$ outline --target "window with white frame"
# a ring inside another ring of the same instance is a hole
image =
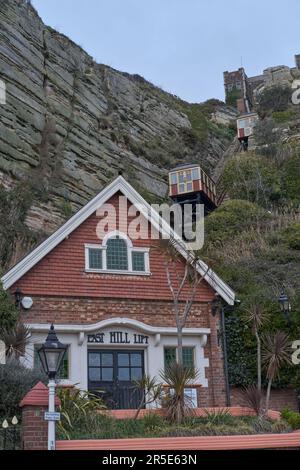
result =
[[[133,274],[149,274],[150,270],[149,265],[149,249],[147,248],[134,247],[130,239],[123,233],[116,231],[104,237],[102,244],[97,245],[93,244],[85,244],[85,267],[86,271],[93,272],[132,273]]]

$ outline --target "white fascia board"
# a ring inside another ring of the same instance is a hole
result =
[[[67,237],[100,207],[104,204],[115,194],[119,191],[127,198],[154,227],[160,233],[173,239],[176,243],[176,248],[186,260],[190,256],[186,246],[183,241],[170,226],[143,198],[122,176],[118,176],[112,183],[105,188],[94,198],[73,216],[67,222],[24,258],[7,273],[1,279],[4,289],[8,289],[45,256]],[[199,273],[214,290],[230,305],[234,305],[235,295],[234,291],[211,270],[207,266],[204,262],[198,260],[197,269]]]
[[[112,326],[128,327],[147,333],[152,334],[177,335],[177,328],[173,327],[154,327],[133,319],[118,317],[120,318],[115,318],[103,320],[94,324],[55,324],[55,330],[59,333],[88,333]],[[211,332],[210,328],[183,328],[183,335],[207,335]],[[34,324],[30,323],[25,325],[30,329],[31,332],[47,332],[50,326],[49,324],[39,323]]]

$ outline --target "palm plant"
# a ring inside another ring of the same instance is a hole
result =
[[[287,334],[281,331],[278,331],[274,334],[266,334],[263,338],[263,346],[262,361],[267,373],[268,384],[267,389],[265,409],[265,413],[267,413],[269,408],[270,396],[271,392],[271,388],[273,380],[279,375],[280,369],[283,365],[291,364],[291,349],[289,337]]]
[[[252,327],[252,331],[255,336],[257,345],[257,383],[258,395],[261,391],[262,383],[262,373],[261,369],[262,367],[261,362],[262,364],[261,351],[261,344],[260,331],[263,325],[267,322],[268,318],[267,314],[264,311],[262,306],[254,302],[246,312],[246,321],[250,323]]]
[[[154,403],[161,399],[162,391],[162,384],[156,384],[156,377],[152,378],[148,375],[144,375],[140,380],[134,381],[135,388],[142,392],[142,397],[138,407],[135,414],[134,419],[137,419],[140,413],[141,409],[152,403]]]
[[[262,414],[262,409],[263,395],[262,390],[258,388],[255,384],[253,384],[249,386],[244,388],[241,394],[242,398],[242,404],[247,406],[251,408],[255,412],[257,416],[261,416]]]
[[[6,346],[6,356],[10,359],[15,358],[17,359],[24,355],[25,351],[26,344],[30,336],[30,331],[25,325],[21,323],[17,323],[17,325],[11,330],[6,330],[1,334],[1,338],[4,342]]]
[[[70,439],[70,432],[80,426],[84,420],[84,422],[96,415],[98,410],[102,410],[106,408],[101,398],[91,392],[83,391],[72,387],[58,388],[58,395],[60,399],[60,405],[61,421],[59,421],[58,426],[59,431],[68,439]]]
[[[184,367],[183,365],[176,362],[173,362],[166,367],[164,371],[161,371],[160,376],[167,386],[168,391],[167,392],[164,401],[164,405],[167,411],[167,418],[171,421],[180,424],[186,416],[192,412],[192,403],[190,398],[186,395],[185,390],[191,383],[197,379],[199,373],[193,368]]]

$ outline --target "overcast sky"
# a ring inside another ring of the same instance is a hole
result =
[[[107,64],[119,70],[141,75],[156,85],[191,102],[199,102],[214,97],[224,100],[223,83],[223,71],[237,69],[242,62],[249,76],[261,73],[264,68],[274,65],[284,64],[290,66],[294,65],[294,54],[300,53],[299,29],[300,15],[300,4],[299,0],[204,0],[31,0],[45,23],[63,33],[82,46],[97,62]]]

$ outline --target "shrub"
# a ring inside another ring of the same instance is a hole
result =
[[[288,108],[291,97],[291,88],[288,86],[274,85],[274,86],[266,88],[263,90],[258,99],[258,111],[261,116],[275,112],[280,112],[284,111]]]
[[[47,378],[40,370],[30,369],[22,365],[16,360],[11,360],[5,365],[0,365],[0,416],[5,418],[15,416],[20,417],[20,411],[19,404],[28,391],[40,381],[47,383]]]
[[[18,311],[9,293],[4,290],[2,286],[0,286],[0,331],[8,330],[12,329],[15,325],[17,320],[18,315]]]
[[[60,410],[62,418],[58,426],[61,433],[70,439],[70,432],[75,428],[81,426],[85,421],[90,425],[93,423],[94,415],[97,410],[105,409],[102,399],[91,393],[74,388],[62,388],[58,390],[58,395],[61,401]]]
[[[211,213],[205,220],[205,230],[206,242],[213,244],[217,242],[224,242],[230,239],[242,231],[254,225],[255,223],[264,221],[268,216],[267,212],[255,204],[248,201],[240,200],[230,200],[221,205],[218,209]]]
[[[287,229],[283,232],[283,236],[282,238],[289,248],[297,250],[300,250],[300,223],[297,223],[292,225]]]
[[[277,144],[279,140],[280,134],[279,130],[276,129],[274,120],[271,118],[265,118],[267,119],[257,121],[257,122],[254,128],[254,134],[255,140],[257,144],[262,146],[269,145],[273,151],[275,150],[273,146]]]
[[[226,164],[221,180],[221,188],[233,199],[238,199],[247,200],[251,202],[256,203],[269,208],[272,203],[280,198],[281,194],[281,187],[279,175],[272,160],[264,156],[251,154],[249,151],[247,155],[236,155]]]
[[[281,417],[288,422],[290,426],[294,429],[300,429],[300,413],[294,412],[288,409],[284,409],[281,413]]]
[[[141,420],[141,422],[146,432],[155,432],[160,430],[165,427],[166,423],[165,419],[162,417],[154,413],[149,412],[149,413],[144,416]]]
[[[285,196],[289,199],[300,202],[300,170],[299,172],[300,164],[300,152],[294,155],[290,158],[285,161],[283,165],[282,172],[282,179],[284,184],[285,192]]]
[[[292,432],[292,427],[287,423],[283,420],[279,421],[276,421],[272,423],[272,425],[271,432],[280,434],[281,433],[285,433]]]
[[[227,424],[225,425],[232,424],[232,423],[234,419],[231,415],[229,410],[225,408],[220,408],[222,409],[212,411],[208,410],[205,410],[205,415],[206,419],[209,424],[218,425],[223,424],[221,425]]]
[[[237,106],[237,100],[242,97],[242,92],[236,88],[234,88],[230,91],[226,92],[226,104],[228,105],[236,108]]]
[[[287,122],[291,120],[295,117],[295,113],[291,110],[288,110],[284,111],[272,112],[272,117],[276,123],[283,123]]]

